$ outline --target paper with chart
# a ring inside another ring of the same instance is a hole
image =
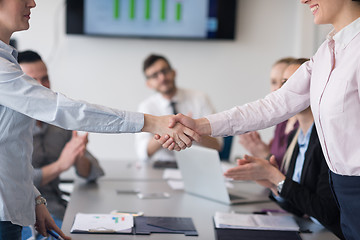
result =
[[[76,214],[74,223],[71,229],[71,233],[91,232],[106,233],[131,233],[134,225],[133,216],[131,215],[123,215],[101,214],[87,214],[79,213]]]
[[[230,213],[216,212],[214,218],[215,224],[217,228],[233,228],[244,229],[267,230],[272,230],[295,231],[299,231],[299,227],[292,216],[286,215],[272,216],[268,215],[250,214],[240,214]]]

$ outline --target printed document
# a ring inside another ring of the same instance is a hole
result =
[[[89,214],[77,213],[75,217],[74,223],[71,229],[71,233],[91,232],[96,233],[131,233],[134,225],[133,215],[123,215],[101,214]]]
[[[299,227],[292,216],[287,215],[281,216],[283,215],[272,216],[268,215],[252,214],[242,214],[230,213],[216,212],[214,218],[216,228],[234,228],[243,229],[266,230],[299,231]]]

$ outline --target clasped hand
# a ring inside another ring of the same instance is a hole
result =
[[[169,150],[174,150],[179,151],[187,147],[191,147],[192,141],[201,142],[201,135],[210,135],[211,130],[208,120],[204,118],[195,120],[188,116],[182,114],[178,114],[173,116],[163,116],[167,120],[165,134],[155,134],[154,138],[161,144],[163,148],[167,148]]]
[[[269,161],[265,159],[245,155],[243,159],[237,159],[238,166],[235,167],[228,170],[223,174],[227,177],[236,180],[252,180],[265,187],[270,188],[277,196],[276,185],[277,183],[285,179],[285,177],[280,171],[274,156],[271,157]]]
[[[59,158],[59,164],[62,171],[66,171],[67,170],[80,158],[84,156],[86,150],[86,146],[88,142],[88,133],[85,134],[80,136],[76,131],[73,131],[71,140],[66,144]]]

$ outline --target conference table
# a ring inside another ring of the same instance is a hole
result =
[[[101,179],[95,183],[88,183],[79,179],[75,180],[74,188],[65,215],[62,228],[65,234],[71,236],[73,240],[92,240],[107,239],[111,240],[144,239],[170,240],[187,239],[212,240],[216,239],[213,218],[216,211],[227,212],[250,213],[264,209],[280,209],[276,204],[270,201],[266,202],[242,204],[232,206],[206,199],[186,193],[182,190],[173,190],[163,178],[163,170],[159,169],[152,169],[151,164],[121,161],[117,162],[115,161],[110,164],[104,166],[105,173],[110,172],[108,176]],[[71,234],[70,232],[76,213],[107,214],[114,210],[129,212],[144,212],[144,216],[181,217],[191,217],[198,233],[197,237],[180,234],[162,234],[140,235],[110,234]],[[305,240],[327,240],[338,239],[336,236],[321,226],[305,219],[295,218],[301,229],[307,229],[312,233],[300,233],[301,238]],[[170,198],[156,199],[141,199],[130,190],[137,190],[144,193],[162,192],[166,192],[170,194]],[[252,182],[237,182],[233,185],[239,190],[244,189],[258,191],[259,186]]]

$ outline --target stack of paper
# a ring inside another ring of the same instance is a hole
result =
[[[96,233],[131,233],[134,225],[133,215],[123,215],[101,214],[88,214],[78,213],[76,215],[74,223],[71,230],[71,233],[85,233],[89,232]]]
[[[182,180],[182,176],[180,170],[178,169],[165,169],[163,173],[163,179],[164,179],[168,180],[166,179],[178,180]]]
[[[184,188],[184,184],[182,180],[182,176],[180,170],[178,169],[165,169],[163,175],[163,179],[166,179],[169,186],[174,190],[183,190]]]
[[[275,216],[255,214],[242,214],[228,213],[216,212],[214,218],[216,228],[229,228],[244,229],[267,230],[293,231],[299,231],[299,227],[292,216],[287,215],[285,216]]]

